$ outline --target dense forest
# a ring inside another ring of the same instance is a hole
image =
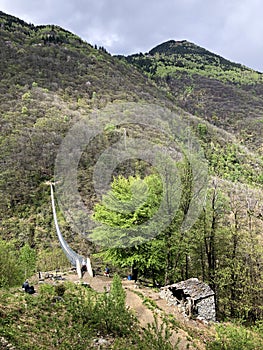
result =
[[[161,44],[144,54],[140,53],[130,56],[112,56],[102,47],[93,47],[75,35],[55,25],[37,26],[0,12],[0,183],[1,203],[0,278],[1,300],[6,303],[8,292],[38,271],[46,271],[69,266],[56,238],[52,214],[48,181],[54,181],[58,205],[58,216],[62,233],[72,248],[82,254],[91,256],[92,263],[109,263],[114,270],[136,268],[140,278],[145,279],[156,288],[193,277],[197,277],[208,284],[215,293],[217,321],[239,321],[261,335],[263,318],[263,157],[262,135],[263,127],[263,74],[223,58],[187,41],[171,41]],[[126,313],[120,283],[116,276],[112,319],[120,312],[123,317],[123,330],[118,322],[115,328],[108,319],[108,333],[124,337],[135,320]],[[68,284],[65,295],[74,297],[75,312],[66,298],[64,312],[70,312],[70,319],[93,308],[103,319],[107,313],[101,306],[108,302],[101,296],[88,295],[94,302],[76,306],[79,292]],[[6,331],[9,320],[17,317],[14,304],[8,312],[0,307],[0,333]],[[141,335],[141,349],[145,348],[155,332],[153,327]],[[55,290],[43,287],[41,293],[42,299]],[[78,341],[71,335],[67,334],[68,348]],[[211,343],[207,349],[221,349],[220,344]],[[48,313],[40,297],[38,308]],[[98,326],[98,320],[82,320],[83,324],[87,321]],[[126,348],[121,339],[116,349]],[[83,339],[87,335],[84,325],[81,329]],[[251,344],[251,349],[260,349],[260,345]],[[129,339],[135,348],[135,339]],[[235,349],[233,345],[224,349]]]

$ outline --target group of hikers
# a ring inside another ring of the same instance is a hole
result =
[[[28,280],[27,280],[23,283],[22,288],[26,293],[30,294],[34,294],[35,292],[34,286],[30,285]],[[133,268],[132,274],[128,275],[128,280],[134,280],[136,283],[137,281],[138,273],[138,269],[135,269]],[[83,261],[81,268],[81,272],[83,278],[84,275],[86,271],[87,273],[87,266],[85,262]],[[106,265],[103,276],[110,277],[110,269],[108,265]],[[95,276],[95,272],[93,269],[93,276]],[[40,272],[39,274],[39,279],[40,277]]]
[[[84,275],[86,271],[87,273],[87,266],[85,261],[83,261],[82,263],[81,270],[81,274],[83,278]],[[104,272],[104,276],[109,277],[110,277],[110,270],[108,266],[108,264],[105,268]],[[92,270],[93,276],[94,278],[95,274],[95,270]]]
[[[132,269],[132,273],[127,276],[128,281],[129,280],[132,280],[136,283],[138,279],[138,269],[133,267]],[[110,277],[110,270],[108,266],[107,265],[104,272],[104,276],[109,277]]]
[[[138,269],[136,268],[132,268],[132,273],[128,275],[128,280],[134,280],[136,284],[138,277]],[[84,260],[82,264],[81,270],[82,278],[87,270],[87,266]],[[106,265],[103,275],[106,277],[110,277],[110,269],[108,265]],[[93,271],[93,278],[95,275],[95,270],[91,270]]]

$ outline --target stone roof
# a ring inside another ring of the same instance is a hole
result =
[[[167,289],[172,290],[174,289],[179,290],[183,290],[184,294],[190,295],[191,299],[198,300],[206,298],[215,294],[213,290],[206,284],[203,282],[198,280],[198,278],[190,278],[190,279],[183,281],[170,285],[164,287],[161,289]]]

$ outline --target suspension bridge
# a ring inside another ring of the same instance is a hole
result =
[[[57,217],[54,192],[54,183],[50,182],[49,182],[51,193],[51,198],[53,217],[55,225],[57,235],[62,249],[70,263],[76,268],[79,278],[82,278],[81,266],[85,264],[87,266],[87,270],[90,276],[93,277],[93,272],[92,270],[90,258],[80,255],[71,248],[65,240],[60,230],[57,218]]]

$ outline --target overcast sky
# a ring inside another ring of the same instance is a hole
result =
[[[262,72],[263,68],[263,0],[115,0],[0,0],[0,9],[4,12],[11,14],[36,25],[41,24],[56,24],[73,32],[89,43],[105,47],[111,54],[129,54],[139,52],[147,52],[158,44],[171,39],[178,40],[187,40],[192,42],[235,62],[241,63]]]

